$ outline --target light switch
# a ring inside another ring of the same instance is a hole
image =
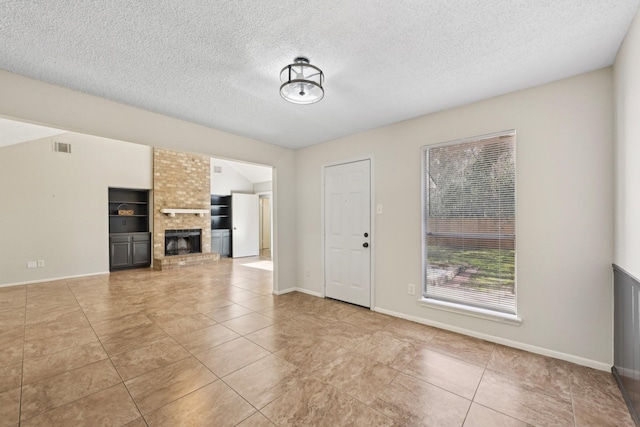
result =
[[[383,205],[381,204],[377,204],[376,209],[376,214],[382,214],[383,212]]]

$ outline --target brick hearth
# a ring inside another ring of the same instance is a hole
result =
[[[216,253],[198,253],[196,254],[188,254],[157,258],[154,258],[153,266],[155,270],[167,270],[184,267],[193,266],[199,266],[211,264],[219,260],[220,259],[220,255]]]

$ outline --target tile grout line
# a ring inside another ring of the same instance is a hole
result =
[[[26,313],[27,309],[25,300],[25,332],[23,342],[23,368],[21,384],[21,391],[20,414],[20,426],[22,423],[22,394],[24,390],[23,381],[24,383],[24,343],[26,343]],[[80,397],[72,401],[67,402],[59,406],[54,407],[48,410],[34,415],[24,420],[25,421],[45,414],[58,408],[77,401],[81,399],[90,395],[94,394],[94,392]],[[67,370],[59,374],[39,379],[38,381],[33,382],[33,384],[46,380],[65,373],[73,371],[92,364],[98,362],[93,362],[86,365],[69,370]],[[74,294],[71,290],[66,280],[64,280],[65,285],[70,293],[72,294],[76,303],[82,312],[86,320],[86,317]],[[59,350],[61,351],[47,354],[50,355],[63,351],[65,350]],[[98,392],[105,389],[102,389],[95,392]]]
[[[121,381],[120,383],[124,388],[137,409],[140,416],[145,422],[148,425],[143,417],[142,413],[139,408],[137,402],[133,398],[124,381],[120,373],[116,368],[112,360],[110,355],[107,351],[102,341],[95,330],[92,323],[87,316],[83,308],[80,304],[78,300],[76,295],[69,286],[69,289],[77,303],[86,320],[107,357],[111,366],[119,377]],[[91,395],[107,389],[113,386],[110,386],[103,389],[90,394]],[[105,285],[108,286],[110,285],[105,280]],[[76,401],[88,396],[88,395],[81,398],[76,400]],[[72,402],[68,402],[68,404]]]

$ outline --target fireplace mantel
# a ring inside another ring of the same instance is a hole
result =
[[[194,214],[200,217],[204,217],[203,216],[210,211],[206,209],[193,209],[173,208],[165,208],[160,210],[161,213],[165,214],[170,217],[175,217],[176,214]]]

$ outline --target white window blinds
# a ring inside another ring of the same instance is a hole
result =
[[[423,297],[459,303],[512,314],[516,311],[515,280],[515,130],[435,146],[423,147],[423,216],[424,220],[423,257]]]

